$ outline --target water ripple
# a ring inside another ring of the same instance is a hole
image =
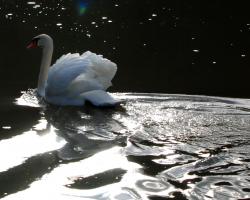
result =
[[[7,158],[4,163],[4,168],[0,174],[1,197],[5,199],[25,199],[35,197],[61,199],[157,199],[171,198],[176,199],[245,199],[250,198],[249,143],[250,117],[250,102],[246,99],[236,99],[201,96],[170,95],[158,94],[114,93],[115,97],[127,101],[120,107],[113,109],[98,109],[88,105],[81,108],[51,106],[34,98],[34,92],[30,91],[24,93],[17,103],[14,110],[21,107],[29,113],[28,105],[36,111],[41,117],[33,120],[29,130],[15,134],[7,139],[2,138],[1,152],[6,152]],[[8,147],[14,147],[20,143],[26,147],[14,155],[8,151]],[[36,164],[44,159],[48,159],[46,170],[36,169]],[[30,180],[24,183],[18,179],[22,172],[29,173],[27,169],[33,172],[26,177]],[[5,186],[6,176],[19,187],[9,189]],[[2,130],[8,132],[15,128],[12,124],[10,130]],[[47,194],[42,193],[43,189],[49,191]],[[51,139],[45,145],[46,138]],[[19,141],[19,138],[28,138],[24,140]],[[37,144],[33,146],[29,144],[33,142]],[[2,160],[5,154],[1,154]]]

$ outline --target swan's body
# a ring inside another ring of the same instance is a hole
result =
[[[86,100],[97,106],[116,105],[114,104],[120,103],[104,90],[112,85],[111,81],[115,75],[117,70],[116,64],[107,59],[88,51],[80,55],[77,53],[73,54],[69,53],[61,57],[50,68],[53,51],[53,41],[51,37],[45,34],[43,34],[34,38],[28,48],[39,46],[43,48],[43,53],[37,89],[38,94],[51,104],[60,105],[70,105],[79,106],[84,105]]]

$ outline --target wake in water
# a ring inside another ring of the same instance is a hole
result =
[[[18,113],[21,106],[26,108],[27,115],[32,112],[38,113],[31,126],[25,130],[0,141],[1,158],[6,157],[1,163],[0,184],[1,196],[5,199],[51,198],[58,199],[156,199],[164,198],[181,199],[242,199],[250,198],[249,156],[250,106],[250,100],[200,96],[149,94],[117,93],[113,95],[122,100],[126,100],[122,107],[111,109],[98,109],[91,106],[86,106],[81,108],[49,106],[45,104],[41,107],[30,91],[22,95],[15,108]],[[11,149],[20,149],[14,153]],[[16,184],[9,188],[10,183]],[[33,109],[27,109],[29,105]],[[5,182],[7,176],[9,181]]]

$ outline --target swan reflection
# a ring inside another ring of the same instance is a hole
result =
[[[91,106],[86,106],[79,109],[78,107],[64,107],[52,106],[45,103],[39,104],[39,100],[36,96],[34,91],[29,90],[28,92],[24,93],[21,97],[17,99],[16,103],[20,105],[40,107],[40,113],[41,117],[35,125],[33,125],[32,130],[39,134],[48,134],[52,132],[65,141],[63,147],[58,150],[58,156],[63,160],[72,160],[85,158],[98,152],[116,145],[120,145],[125,142],[126,138],[121,135],[120,131],[122,132],[125,127],[117,120],[112,117],[114,115],[118,113],[123,113],[124,109],[98,109]]]

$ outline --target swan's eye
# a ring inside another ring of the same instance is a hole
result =
[[[28,48],[33,48],[38,47],[38,44],[39,38],[36,38],[32,39],[32,40],[27,47]]]

